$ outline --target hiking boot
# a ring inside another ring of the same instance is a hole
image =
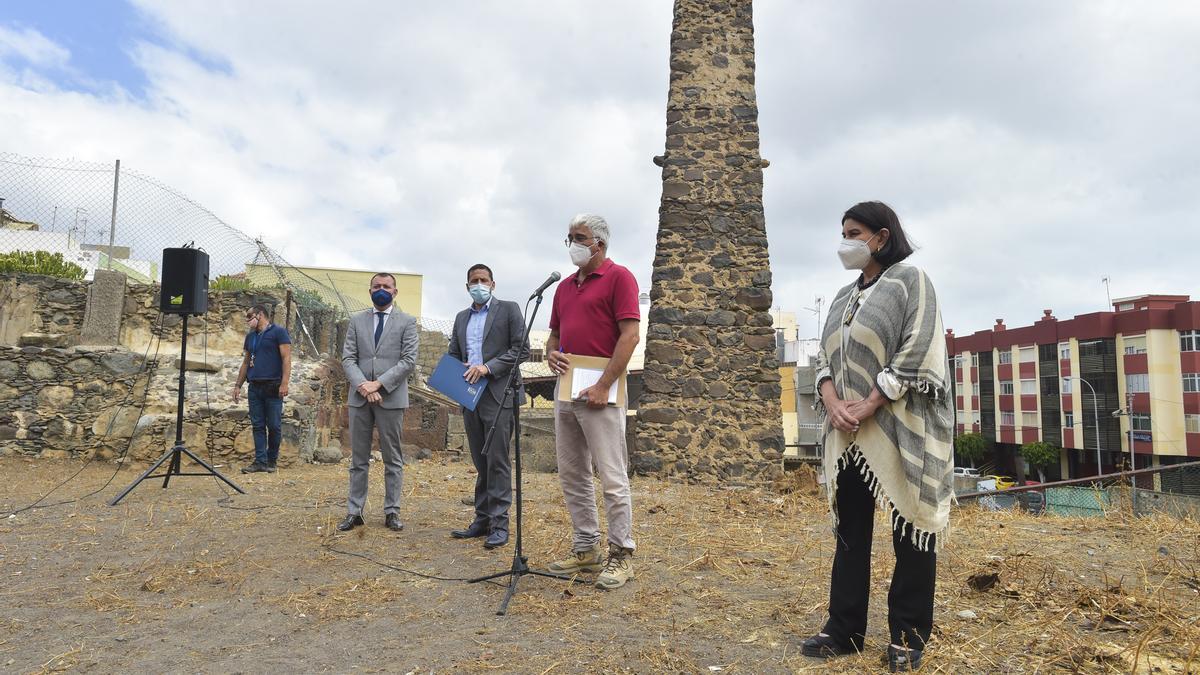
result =
[[[634,577],[632,562],[633,550],[610,544],[608,558],[601,573],[597,578],[595,585],[598,589],[611,590],[619,588]]]
[[[277,462],[273,461],[269,461],[266,466],[268,472],[273,473],[277,471]]]
[[[603,560],[600,545],[596,544],[593,548],[583,551],[574,552],[572,556],[565,559],[553,562],[548,566],[548,570],[556,574],[599,573],[603,568]]]
[[[268,472],[273,471],[266,466],[266,465],[255,462],[250,465],[241,469],[242,474],[262,472]]]

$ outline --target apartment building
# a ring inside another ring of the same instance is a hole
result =
[[[1141,468],[1193,461],[1200,456],[1200,304],[1183,295],[1143,295],[1114,300],[1113,310],[1082,315],[1059,321],[1049,309],[1032,325],[1009,329],[1000,318],[993,327],[961,338],[948,329],[946,338],[954,379],[957,433],[978,432],[994,444],[997,469],[1020,474],[1019,445],[1040,440],[1062,448],[1058,466],[1047,467],[1047,479],[1083,477],[1097,474],[1097,449],[1103,473],[1131,466]]]

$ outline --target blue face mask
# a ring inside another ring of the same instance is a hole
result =
[[[469,287],[469,292],[474,302],[480,305],[486,304],[491,299],[491,289],[487,286],[483,284],[476,284]]]
[[[371,298],[375,307],[385,307],[391,304],[393,300],[392,294],[388,291],[384,289],[379,289],[371,293]]]

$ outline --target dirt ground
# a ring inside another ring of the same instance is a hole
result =
[[[345,466],[304,465],[271,475],[229,473],[249,494],[228,498],[212,479],[193,477],[144,484],[115,508],[104,503],[137,475],[126,467],[99,496],[4,518],[80,468],[82,461],[36,461],[0,457],[0,672],[73,671],[116,672],[636,672],[737,673],[878,671],[886,640],[886,590],[893,560],[887,527],[877,520],[871,627],[865,654],[824,662],[799,656],[799,643],[822,626],[833,545],[823,500],[806,490],[719,490],[635,478],[636,580],[615,593],[539,577],[523,577],[507,617],[495,616],[505,587],[460,580],[510,567],[513,546],[485,552],[478,541],[451,540],[447,530],[467,524],[471,512],[459,502],[474,481],[464,463],[438,458],[408,465],[402,514],[407,529],[396,535],[381,526],[382,467],[373,466],[367,526],[344,536],[330,533],[344,512]],[[1200,673],[1200,523],[1166,517],[1081,519],[988,513],[967,506],[954,512],[954,532],[939,560],[935,637],[927,652],[927,672],[1130,672]],[[571,536],[555,475],[526,475],[526,553],[535,568],[568,553]],[[114,465],[96,462],[47,500],[52,502],[94,491],[112,475]]]

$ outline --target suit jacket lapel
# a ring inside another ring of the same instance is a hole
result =
[[[486,339],[494,321],[496,312],[497,312],[500,302],[492,298],[491,303],[488,307],[488,312],[485,321],[483,332],[481,338],[481,353],[482,351],[482,344]]]
[[[471,313],[470,307],[457,316],[455,324],[455,329],[462,358],[466,362],[468,353],[467,338],[467,327]]]

